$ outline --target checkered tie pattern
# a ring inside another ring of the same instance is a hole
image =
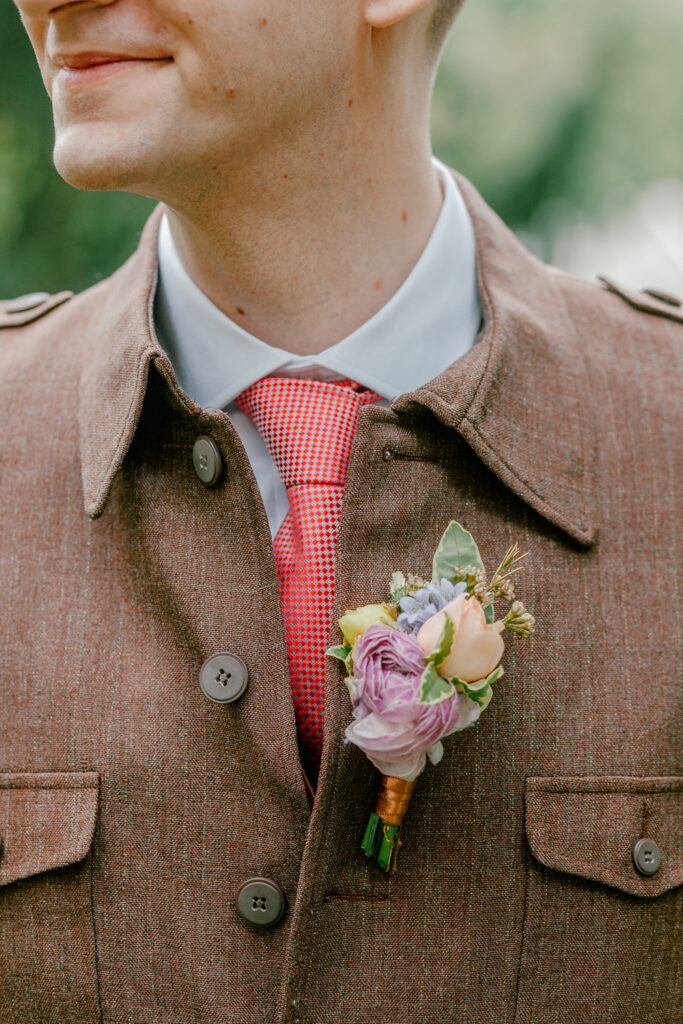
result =
[[[382,397],[349,379],[333,382],[273,376],[262,378],[239,395],[235,404],[252,419],[262,436],[287,490],[290,508],[273,541],[281,597],[296,722],[300,745],[308,760],[319,770],[322,747],[325,653],[329,640],[334,590],[334,566],[338,527],[345,480],[359,408]]]

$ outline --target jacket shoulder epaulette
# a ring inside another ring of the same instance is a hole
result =
[[[41,292],[31,293],[7,300],[0,300],[0,329],[4,328],[19,327],[34,322],[70,299],[74,293],[68,290],[52,294]]]
[[[634,289],[622,285],[606,275],[598,275],[598,281],[608,290],[616,294],[632,307],[643,312],[664,317],[678,322],[683,323],[683,299],[664,291],[652,288]]]

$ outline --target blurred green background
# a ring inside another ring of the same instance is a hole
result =
[[[637,286],[656,285],[674,290],[683,288],[683,60],[683,2],[677,0],[475,0],[468,0],[448,43],[437,80],[433,110],[433,133],[435,154],[467,175],[494,209],[541,258],[586,276],[608,271]],[[144,198],[116,193],[80,193],[64,183],[51,166],[52,129],[50,108],[32,53],[12,2],[0,0],[0,295],[7,297],[35,290],[81,289],[111,273],[135,247],[141,226],[153,204]]]

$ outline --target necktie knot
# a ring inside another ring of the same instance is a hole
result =
[[[238,407],[250,417],[261,434],[287,488],[311,484],[343,486],[346,475],[359,407],[381,397],[350,380],[332,382],[284,377],[265,377],[241,393],[236,400]]]

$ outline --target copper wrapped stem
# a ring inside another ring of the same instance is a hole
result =
[[[389,824],[400,826],[407,810],[417,779],[408,781],[395,776],[387,776],[383,775],[375,809],[380,818]]]

